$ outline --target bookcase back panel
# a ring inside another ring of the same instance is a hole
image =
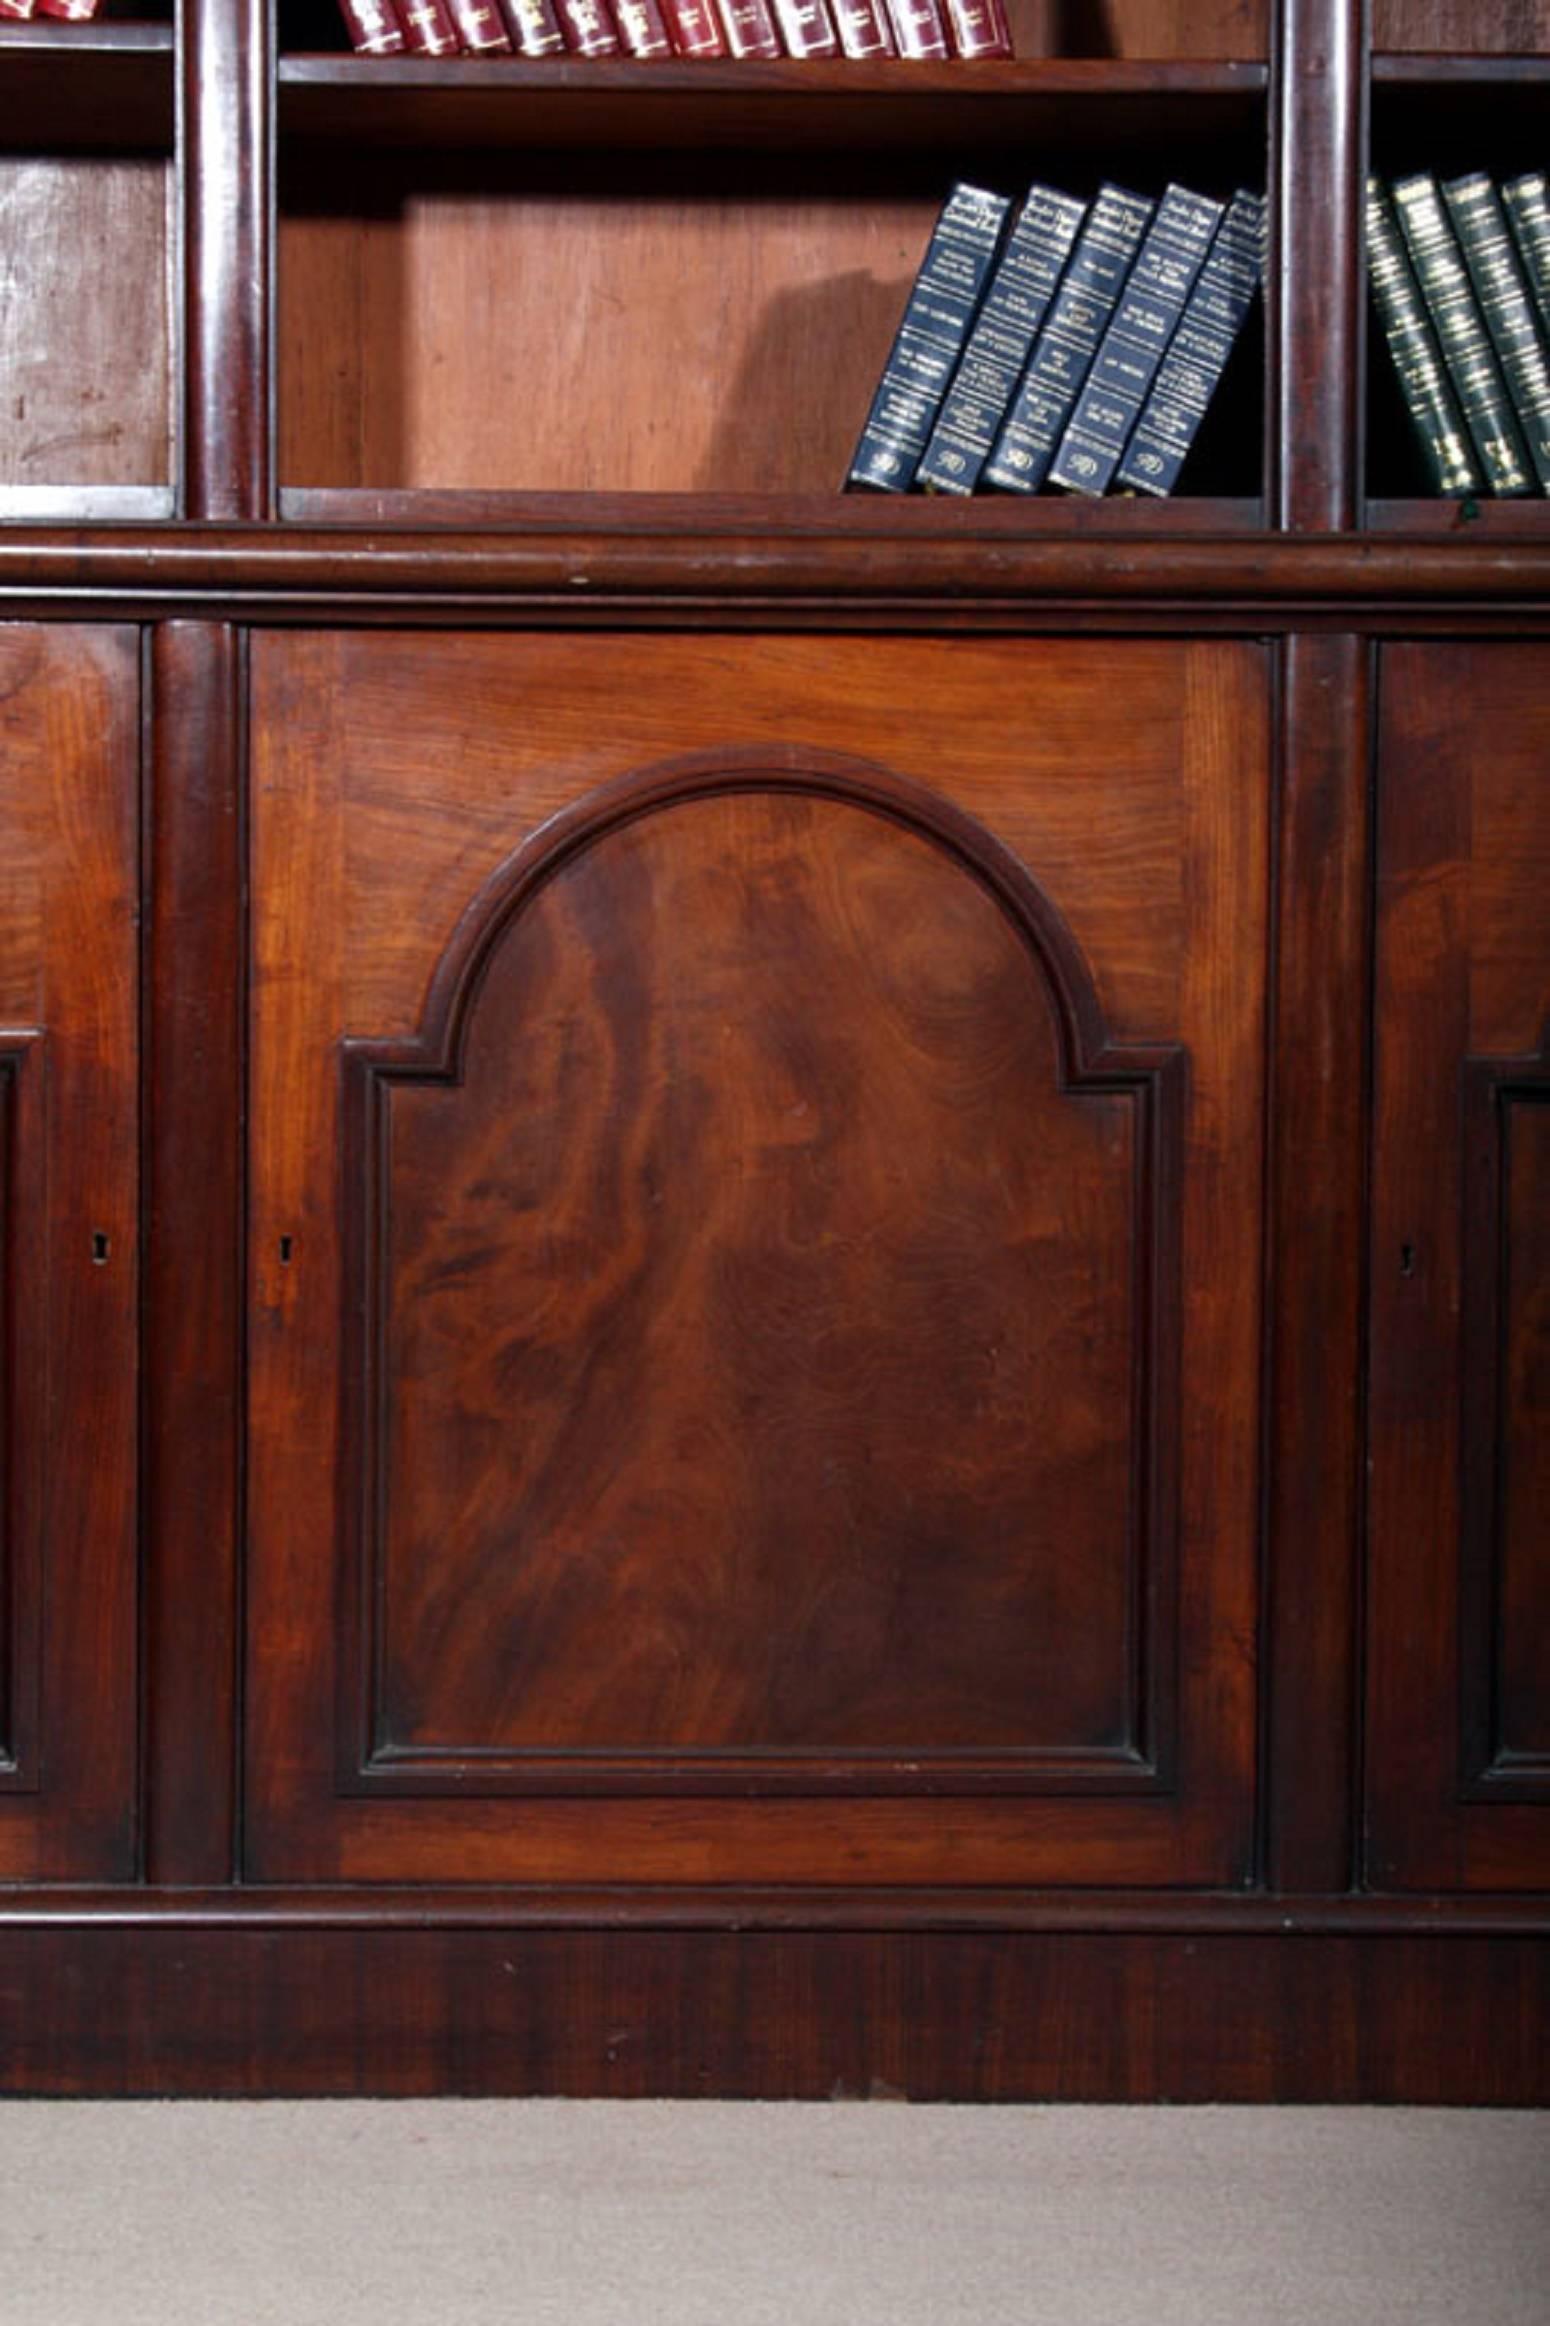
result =
[[[254,648],[251,1864],[267,1878],[1233,1880],[1251,1810],[1253,1661],[1215,1645],[1253,1639],[1266,880],[1266,660],[1258,647],[1143,645],[1081,641],[263,635]]]
[[[1153,59],[1258,59],[1267,55],[1270,9],[1266,0],[1130,0],[1009,0],[1008,16],[1018,58],[1047,57]]]
[[[0,156],[0,231],[5,253],[5,290],[0,302],[0,381],[3,385],[3,423],[0,427],[0,486],[161,485],[172,479],[172,411],[168,278],[170,175],[166,162],[148,158],[45,158]]]
[[[1550,49],[1550,0],[1374,0],[1372,43],[1375,52],[1389,52],[1532,55]]]
[[[538,193],[486,200],[470,193],[406,192],[399,204],[372,215],[289,214],[282,219],[280,257],[280,480],[287,485],[530,489],[797,492],[838,490],[939,204],[935,201],[708,197],[685,200]]]

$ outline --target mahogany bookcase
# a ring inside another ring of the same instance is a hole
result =
[[[974,67],[367,61],[321,0],[186,0],[177,16],[0,30],[0,1897],[0,2085],[14,2093],[509,2093],[1539,2102],[1550,2088],[1550,513],[1426,499],[1362,292],[1364,174],[1544,164],[1550,7],[1433,0],[1013,1],[1018,58]],[[845,498],[837,487],[936,206],[957,179],[1268,191],[1268,287],[1174,500]]]

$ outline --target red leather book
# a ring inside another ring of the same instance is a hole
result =
[[[726,55],[726,41],[712,0],[660,0],[676,55],[687,58],[718,58]]]
[[[1003,0],[945,0],[947,21],[954,51],[960,59],[1011,57],[1014,51]]]
[[[771,0],[788,55],[794,58],[817,58],[838,55],[839,40],[826,0]]]
[[[405,53],[407,42],[391,0],[339,0],[340,9],[353,49],[361,54],[383,56]]]
[[[619,54],[621,46],[620,37],[608,0],[555,0],[568,51],[577,55],[591,58]]]
[[[565,36],[552,0],[499,0],[516,51],[525,57],[534,58],[564,53],[566,45]]]
[[[631,57],[648,59],[672,56],[674,52],[659,0],[615,0],[615,12],[624,48]]]
[[[404,33],[407,47],[411,53],[435,57],[460,54],[461,45],[456,28],[445,0],[395,0],[397,14]]]
[[[897,50],[881,0],[831,0],[832,10],[843,56],[850,59],[895,56]]]
[[[0,21],[13,20],[27,20],[34,14],[35,0],[0,0]]]
[[[768,0],[717,0],[729,52],[733,58],[775,58],[784,54],[781,41]]]
[[[91,20],[97,13],[100,0],[36,0],[36,13],[42,16],[70,22],[82,22]]]
[[[512,53],[513,45],[505,27],[495,0],[447,0],[463,47],[470,55]]]
[[[950,53],[944,22],[937,0],[884,0],[899,57],[912,60],[946,59]]]

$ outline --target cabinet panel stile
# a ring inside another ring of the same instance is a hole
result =
[[[136,633],[0,626],[0,1755],[0,1875],[9,1880],[121,1878],[133,1870],[134,1810],[138,1027],[135,918],[139,677]]]

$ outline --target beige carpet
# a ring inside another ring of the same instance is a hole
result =
[[[440,2103],[0,2103],[0,2321],[17,2326],[538,2326],[1043,2326],[1531,2326],[1550,2326],[1550,2115],[1424,2111],[987,2109],[452,2101]]]

